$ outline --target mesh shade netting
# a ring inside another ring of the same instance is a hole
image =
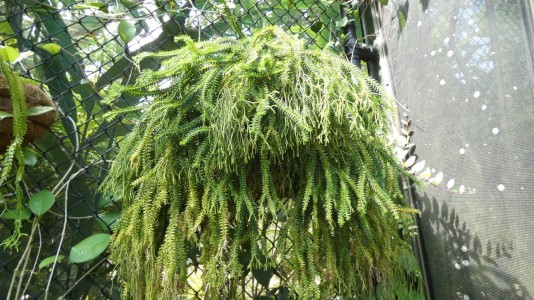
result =
[[[476,188],[477,192],[472,195],[460,195],[443,191],[430,187],[417,190],[415,202],[421,212],[420,236],[423,242],[423,252],[429,276],[429,283],[434,299],[531,299],[534,294],[534,233],[534,173],[531,168],[534,163],[534,94],[532,22],[527,0],[484,0],[464,1],[413,0],[392,2],[385,10],[382,20],[384,36],[393,85],[397,99],[408,106],[419,161],[426,160],[429,167],[445,174],[444,182],[455,178],[456,187],[462,184]]]

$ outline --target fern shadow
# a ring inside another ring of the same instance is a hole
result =
[[[468,221],[462,219],[456,208],[450,207],[446,201],[440,202],[434,197],[429,197],[426,193],[417,197],[417,205],[421,212],[420,221],[420,233],[423,243],[422,249],[429,278],[427,280],[432,294],[432,299],[534,299],[523,284],[504,267],[507,260],[512,258],[514,251],[514,245],[512,241],[502,240],[484,240],[468,226]]]

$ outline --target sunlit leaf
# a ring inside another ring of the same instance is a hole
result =
[[[55,109],[54,107],[50,106],[36,106],[29,108],[27,111],[27,115],[30,116],[35,116],[39,115],[44,114],[50,111],[54,111]]]
[[[348,18],[347,17],[343,17],[343,18],[337,21],[336,21],[335,25],[337,28],[341,28],[346,26],[348,22]]]
[[[415,173],[417,173],[423,170],[425,166],[425,162],[424,160],[420,162],[419,162],[412,166],[411,171]]]
[[[409,151],[410,150],[399,149],[397,155],[397,157],[401,160],[402,160],[408,155]]]
[[[109,12],[106,4],[101,2],[90,2],[86,3],[83,3],[74,5],[73,8],[76,9],[96,9],[101,11],[105,13],[107,13]]]
[[[407,19],[405,14],[404,11],[400,10],[399,9],[398,14],[399,21],[401,28],[404,28],[407,22]]]
[[[379,2],[383,5],[388,5],[388,0],[379,0]]]
[[[429,180],[429,182],[433,184],[438,185],[442,182],[443,178],[443,173],[441,172],[439,172],[435,177]]]
[[[12,63],[19,57],[20,53],[18,49],[13,47],[7,46],[0,46],[0,54],[3,58],[6,61]]]
[[[406,168],[408,168],[412,166],[415,162],[416,160],[416,156],[413,156],[409,157],[404,163],[403,161],[403,166]]]
[[[127,20],[121,20],[119,24],[118,29],[119,37],[122,38],[120,39],[126,43],[130,42],[135,36],[136,34],[136,29],[134,24]]]
[[[420,177],[425,180],[429,178],[431,175],[432,174],[430,168],[429,170],[428,166],[424,172],[420,174]]]
[[[452,189],[452,188],[454,185],[455,181],[454,179],[450,179],[447,183],[447,189]]]
[[[69,263],[82,263],[93,259],[97,257],[104,252],[109,244],[111,235],[104,233],[101,233],[90,236],[79,243],[72,247],[69,257]]]
[[[8,112],[2,111],[0,111],[0,120],[3,120],[5,118],[9,118],[13,117],[13,114]]]
[[[43,190],[31,196],[30,200],[29,201],[29,207],[31,211],[35,214],[39,216],[43,214],[49,210],[53,205],[55,201],[55,197],[53,193],[47,190]]]
[[[5,21],[1,21],[0,24],[0,34],[9,35],[13,35],[14,33],[12,28],[7,20]]]
[[[22,52],[21,52],[18,57],[14,62],[15,63],[19,62],[25,59],[30,57],[35,54],[33,51],[28,51],[30,50]],[[25,78],[22,80],[27,82],[31,80],[32,79]]]
[[[39,265],[38,268],[41,269],[50,265],[54,263],[56,256],[55,258],[55,254],[54,256],[50,256],[42,260]],[[63,255],[58,255],[57,260],[58,262],[64,259],[66,257]]]
[[[47,51],[53,55],[60,53],[60,52],[62,49],[60,45],[53,43],[49,43],[41,45],[39,47]]]

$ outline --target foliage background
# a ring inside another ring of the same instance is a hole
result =
[[[126,115],[116,121],[108,122],[101,116],[111,108],[101,102],[111,83],[118,81],[124,84],[135,81],[141,70],[133,66],[132,56],[145,51],[177,49],[174,37],[185,33],[197,41],[233,34],[221,16],[221,3],[216,1],[162,1],[158,0],[132,1],[7,0],[0,3],[0,36],[3,45],[19,49],[21,53],[14,65],[23,77],[35,80],[50,94],[60,110],[59,119],[50,131],[31,146],[39,159],[35,165],[27,167],[23,186],[28,197],[42,190],[51,190],[55,196],[55,205],[44,216],[24,222],[24,232],[35,230],[30,244],[28,237],[22,238],[19,251],[0,249],[0,298],[5,298],[13,283],[26,298],[81,298],[118,298],[120,288],[115,280],[116,271],[105,253],[90,261],[74,264],[65,260],[39,268],[44,259],[57,254],[68,256],[72,247],[88,237],[103,233],[110,233],[121,209],[116,200],[101,194],[98,190],[120,141],[129,131],[137,115]],[[302,36],[314,48],[332,47],[338,51],[343,51],[344,36],[342,27],[355,20],[359,35],[363,36],[360,14],[368,13],[369,8],[355,1],[349,4],[347,15],[342,15],[339,2],[331,0],[262,0],[258,1],[242,0],[231,7],[246,35],[253,28],[274,24]],[[247,278],[250,289],[242,291],[242,297],[265,296],[285,297],[286,289],[268,289],[270,281],[284,282],[277,274],[256,272]],[[0,201],[4,207],[8,207],[15,188],[9,183],[0,187]],[[129,96],[112,103],[113,108],[135,106],[147,99]],[[11,234],[13,221],[3,218],[0,222],[0,242]],[[144,60],[141,69],[159,67],[154,61]],[[191,297],[201,298],[202,291],[198,290]],[[188,284],[195,285],[195,277],[193,273]]]

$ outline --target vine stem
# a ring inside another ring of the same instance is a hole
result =
[[[64,299],[74,288],[75,287],[87,276],[95,269],[107,260],[108,256],[105,257],[97,263],[82,276],[60,297],[60,299]]]
[[[36,269],[42,247],[42,236],[40,227],[40,223],[37,223],[38,232],[39,240],[39,245],[37,253],[34,264],[30,273],[30,275],[22,292],[22,294],[24,294],[28,288],[35,270]],[[19,297],[16,298],[19,299]]]
[[[24,276],[24,271],[27,265],[30,255],[31,251],[31,247],[35,233],[36,229],[38,226],[38,221],[36,217],[32,224],[32,229],[29,238],[28,242],[20,260],[14,270],[14,275],[12,278],[7,296],[7,300],[11,299],[11,297],[17,276],[17,274],[24,263],[23,269],[20,271],[19,282],[16,294],[17,294],[14,299],[18,299],[17,296],[20,289],[21,283]]]

